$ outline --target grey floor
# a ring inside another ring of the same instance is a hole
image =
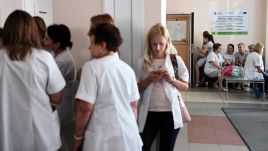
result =
[[[243,91],[239,91],[234,89],[229,89],[229,97],[226,101],[226,91],[219,91],[214,88],[206,87],[194,87],[185,92],[182,92],[182,95],[189,111],[191,115],[196,115],[219,116],[226,116],[221,109],[223,107],[247,107],[268,108],[268,102],[266,98],[262,99],[256,99],[255,94],[252,89],[250,92]],[[216,144],[209,144],[189,143],[188,139],[188,135],[187,124],[182,129],[176,143],[175,151],[248,151],[248,148],[245,146],[230,145]],[[156,149],[151,149],[154,150]]]

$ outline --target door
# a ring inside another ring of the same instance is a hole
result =
[[[166,18],[167,22],[167,27],[169,31],[171,39],[173,44],[177,50],[179,56],[181,56],[184,62],[188,69],[190,77],[190,83],[191,85],[192,77],[191,73],[192,69],[192,55],[191,51],[193,42],[192,34],[193,36],[193,13],[191,14],[167,14]]]

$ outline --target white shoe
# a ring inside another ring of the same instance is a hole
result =
[[[244,87],[244,91],[249,92],[250,92],[250,87]]]

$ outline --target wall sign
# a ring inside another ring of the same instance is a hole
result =
[[[212,34],[215,35],[248,35],[248,12],[242,11],[233,11],[229,12],[213,12],[212,19]]]

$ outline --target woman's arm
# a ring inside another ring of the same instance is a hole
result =
[[[206,54],[208,51],[208,47],[202,48],[197,47],[198,51],[201,53]]]
[[[94,105],[83,100],[77,99],[76,102],[76,118],[75,133],[74,138],[75,142],[74,143],[74,151],[76,151],[81,147],[82,143],[82,142],[86,128],[87,125],[89,121],[94,108]]]
[[[56,110],[62,99],[63,93],[64,92],[60,91],[59,92],[49,95],[52,108],[53,111]]]
[[[215,61],[211,61],[208,63],[210,63],[219,70],[222,70],[222,67],[218,65]]]
[[[135,117],[137,121],[137,107],[138,101],[131,101],[130,106],[131,104],[131,108],[135,116]]]
[[[176,87],[178,89],[182,91],[186,91],[189,87],[189,86],[188,82],[185,82],[174,78],[174,80],[169,82]]]

